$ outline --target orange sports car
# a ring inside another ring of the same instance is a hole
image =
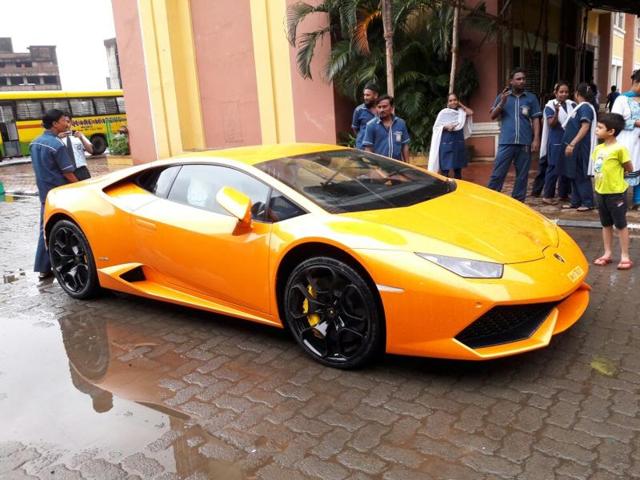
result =
[[[322,364],[347,369],[363,365],[379,352],[469,360],[493,359],[546,346],[554,335],[567,329],[579,319],[588,305],[590,287],[584,282],[589,267],[579,247],[565,232],[541,215],[511,198],[466,181],[454,181],[385,157],[331,145],[297,144],[240,148],[191,154],[126,169],[108,175],[51,190],[45,208],[45,231],[54,274],[64,290],[73,298],[86,299],[106,288],[201,309],[289,329],[304,350]]]

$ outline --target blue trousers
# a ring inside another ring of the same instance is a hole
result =
[[[543,197],[548,198],[554,198],[556,193],[556,186],[557,184],[558,196],[561,198],[568,197],[571,189],[571,180],[564,176],[559,175],[558,166],[550,164],[547,167],[544,185],[544,190]]]
[[[492,173],[489,181],[488,188],[500,192],[503,186],[505,178],[512,163],[514,164],[516,172],[516,177],[512,195],[514,199],[524,202],[526,196],[528,176],[531,160],[529,145],[508,144],[499,146]]]
[[[577,161],[575,177],[571,179],[572,189],[570,199],[570,205],[576,208],[582,206],[592,208],[594,207],[593,189],[590,177],[586,173],[584,162],[580,161]]]
[[[44,204],[45,203],[41,203],[40,216],[40,221],[39,236],[35,259],[34,271],[36,272],[45,273],[51,271],[51,265],[49,255],[45,245],[43,220]]]

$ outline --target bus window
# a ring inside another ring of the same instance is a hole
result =
[[[16,103],[18,120],[42,119],[43,113],[41,102],[36,100],[18,100]]]
[[[42,103],[45,111],[52,109],[58,109],[64,112],[70,112],[69,102],[64,99],[49,99],[47,100],[43,100]]]
[[[94,108],[91,99],[85,99],[71,99],[70,102],[71,108],[71,112],[73,117],[77,117],[93,115],[95,114]]]
[[[126,113],[125,105],[123,97],[117,97],[116,99],[118,107],[119,113]]]
[[[117,114],[118,110],[115,98],[113,97],[104,97],[100,98],[93,98],[96,110],[96,114],[101,115],[113,114]]]

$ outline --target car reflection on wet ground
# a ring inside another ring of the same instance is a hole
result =
[[[640,336],[637,268],[624,273],[611,268],[592,268],[588,279],[594,288],[590,307],[576,327],[555,338],[549,348],[521,356],[485,363],[452,362],[388,356],[368,370],[345,372],[323,367],[306,358],[286,332],[194,310],[111,293],[89,302],[74,301],[53,281],[38,283],[31,269],[37,235],[38,203],[36,199],[0,203],[0,269],[13,278],[0,285],[0,478],[237,478],[410,479],[427,478],[640,478],[640,404]],[[591,259],[599,253],[600,230],[569,230]],[[640,250],[634,242],[631,256],[640,259]]]

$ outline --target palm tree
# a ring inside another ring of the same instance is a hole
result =
[[[412,134],[412,149],[427,150],[433,118],[442,107],[448,90],[450,49],[453,12],[450,3],[439,0],[326,0],[314,6],[300,1],[288,7],[287,24],[288,41],[297,48],[297,67],[303,78],[311,78],[311,66],[315,45],[323,37],[331,41],[331,53],[322,71],[326,80],[331,81],[339,92],[354,100],[358,99],[365,84],[371,81],[381,86],[386,79],[389,93],[395,93],[396,109],[407,122]],[[309,15],[323,15],[329,17],[326,25],[314,31],[299,34],[298,25]],[[468,62],[461,65],[460,74],[466,79],[460,94],[465,98],[474,87],[474,69]],[[391,15],[391,27],[385,36],[382,8]],[[381,1],[392,4],[392,10],[387,9]],[[389,31],[393,45],[389,41]]]

